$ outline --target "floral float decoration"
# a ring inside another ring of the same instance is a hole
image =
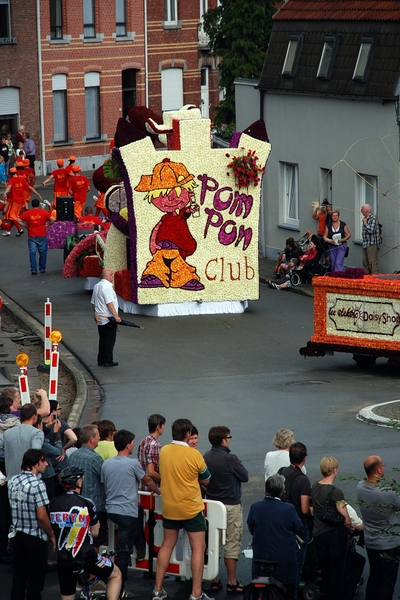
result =
[[[99,277],[102,271],[105,245],[108,231],[103,231],[88,235],[75,246],[67,257],[62,270],[62,278],[71,278],[76,276],[89,277]]]
[[[228,163],[227,168],[232,169],[235,179],[235,183],[239,189],[244,188],[248,189],[251,183],[255,186],[257,186],[261,179],[261,175],[265,172],[265,168],[260,166],[257,161],[259,160],[255,150],[251,150],[249,149],[245,155],[233,156],[231,161]],[[231,157],[228,152],[225,157]],[[231,175],[228,171],[227,176]],[[245,150],[245,148],[241,148],[240,150]]]
[[[133,108],[128,121],[119,119],[110,158],[94,178],[102,188],[112,224],[108,233],[103,265],[115,271],[115,288],[118,296],[136,305],[236,301],[259,298],[258,266],[258,226],[260,202],[260,181],[271,148],[263,121],[256,122],[243,133],[235,132],[230,145],[238,150],[232,153],[232,173],[227,174],[226,149],[212,149],[211,144],[211,121],[202,118],[198,108],[187,106],[178,111],[168,111],[160,118],[145,107]],[[155,147],[164,144],[164,150]]]

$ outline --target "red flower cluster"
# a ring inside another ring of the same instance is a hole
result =
[[[131,277],[129,269],[123,269],[125,270],[116,271],[114,275],[114,286],[115,292],[125,300],[132,301],[131,281]]]
[[[256,187],[260,179],[260,175],[264,173],[265,169],[257,164],[258,158],[256,155],[256,151],[248,150],[247,155],[238,156],[234,156],[231,161],[227,166],[227,167],[232,169],[234,174],[236,184],[239,189],[244,187],[248,188],[252,182]],[[226,153],[227,158],[231,156]],[[227,173],[228,177],[230,174],[228,171]]]

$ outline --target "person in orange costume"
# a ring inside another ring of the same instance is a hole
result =
[[[66,170],[69,176],[70,174],[71,176],[73,167],[75,164],[76,157],[74,156],[70,156],[68,160],[69,160],[69,166],[68,164],[66,168],[65,166],[65,170]]]
[[[56,197],[69,196],[68,185],[68,174],[65,168],[63,168],[64,164],[64,160],[60,158],[56,160],[57,162],[58,169],[54,170],[48,178],[42,183],[43,187],[54,178],[54,188],[53,205],[56,209]]]
[[[23,160],[17,160],[15,164],[15,165],[17,169],[17,176],[22,177],[25,179],[28,184],[28,185],[32,185],[28,180],[28,173],[25,167]],[[31,193],[29,189],[24,190],[24,200],[27,206],[31,198]]]
[[[29,174],[27,178],[28,184],[34,187],[36,176],[34,169],[33,169],[29,166],[30,164],[29,159],[24,159],[23,162],[25,171]]]
[[[103,223],[101,219],[96,216],[93,215],[93,211],[92,207],[89,206],[84,209],[84,216],[79,217],[78,219],[78,223],[84,222],[88,223],[92,223],[94,225],[99,225],[103,230]]]
[[[150,251],[153,259],[147,263],[139,284],[139,288],[179,288],[189,291],[200,291],[204,289],[195,268],[186,262],[186,258],[196,252],[197,244],[188,227],[187,221],[191,215],[199,211],[199,206],[195,203],[193,190],[197,185],[194,180],[194,175],[189,173],[184,164],[173,162],[166,158],[155,166],[151,175],[142,175],[139,184],[135,187],[135,191],[147,192],[146,199],[162,212],[165,213],[153,229],[150,238]]]
[[[94,205],[96,208],[95,216],[98,217],[102,211],[106,218],[108,218],[109,214],[104,201],[105,193],[101,192],[99,192],[97,197],[93,196],[95,200]]]
[[[24,231],[19,222],[19,216],[23,207],[27,208],[27,204],[24,199],[26,190],[29,190],[35,194],[41,201],[43,197],[31,186],[27,183],[26,179],[15,174],[17,170],[14,167],[9,171],[15,175],[9,180],[8,185],[3,195],[4,200],[8,199],[4,211],[5,220],[11,221],[11,226],[1,235],[5,236],[9,236],[12,228],[14,224],[18,230],[16,236],[18,237],[22,235]]]
[[[84,206],[86,202],[86,195],[90,188],[90,183],[87,177],[81,174],[81,169],[78,165],[74,165],[71,172],[75,173],[75,177],[70,177],[68,183],[69,189],[74,199],[74,214],[76,218],[82,217],[82,213]]]

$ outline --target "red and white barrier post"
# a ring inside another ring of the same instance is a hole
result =
[[[27,354],[20,352],[16,358],[16,363],[20,368],[19,383],[19,387],[21,398],[21,404],[23,405],[30,402],[30,396],[28,380],[28,371],[27,366],[29,363],[29,358]]]
[[[62,341],[62,336],[61,332],[57,330],[53,330],[50,334],[49,338],[52,343],[51,359],[50,366],[49,395],[48,393],[49,400],[57,400],[58,377],[59,363],[59,359],[58,344]]]
[[[51,329],[52,325],[52,304],[48,297],[45,303],[44,317],[45,329],[44,352],[44,364],[50,365],[51,359],[51,352],[52,346],[50,338]]]

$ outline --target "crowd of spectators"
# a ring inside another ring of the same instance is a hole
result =
[[[202,585],[207,527],[204,511],[204,499],[222,502],[227,514],[226,544],[219,549],[226,571],[226,594],[243,594],[245,587],[237,578],[236,569],[241,549],[243,526],[242,485],[249,481],[248,470],[230,448],[233,435],[227,426],[212,426],[207,435],[212,448],[202,456],[197,447],[199,432],[189,419],[178,419],[172,423],[172,442],[162,445],[160,438],[165,433],[166,419],[160,413],[148,417],[148,434],[138,445],[137,460],[134,456],[135,434],[127,429],[117,429],[111,420],[101,420],[73,430],[60,416],[61,404],[48,400],[45,390],[36,390],[32,403],[21,406],[18,388],[4,389],[0,399],[0,563],[13,562],[12,599],[40,600],[47,568],[48,542],[57,553],[57,568],[62,600],[73,600],[77,583],[76,562],[86,571],[106,579],[108,600],[133,596],[125,587],[131,555],[135,553],[137,566],[146,558],[145,521],[138,490],[161,494],[164,539],[157,554],[153,600],[163,600],[168,597],[162,583],[180,532],[184,528],[189,539],[192,580],[191,600],[210,600]],[[364,535],[370,570],[365,598],[391,599],[397,578],[399,550],[396,534],[399,523],[400,495],[381,481],[384,475],[384,464],[379,456],[367,457],[364,466],[367,478],[358,485],[357,496],[362,520],[348,503],[339,487],[335,486],[339,465],[333,456],[324,456],[320,463],[321,478],[311,485],[306,469],[307,449],[303,443],[295,442],[292,430],[279,429],[272,440],[276,448],[265,455],[265,498],[250,505],[247,524],[253,539],[252,578],[262,575],[259,559],[276,561],[271,574],[285,587],[287,600],[297,600],[305,556],[312,546],[316,551],[321,572],[320,589],[332,600],[345,597],[345,569],[350,538],[356,533]],[[117,525],[115,566],[107,557],[97,555],[101,546],[107,546],[110,522]],[[219,572],[210,585],[210,592],[218,593],[223,587]]]

